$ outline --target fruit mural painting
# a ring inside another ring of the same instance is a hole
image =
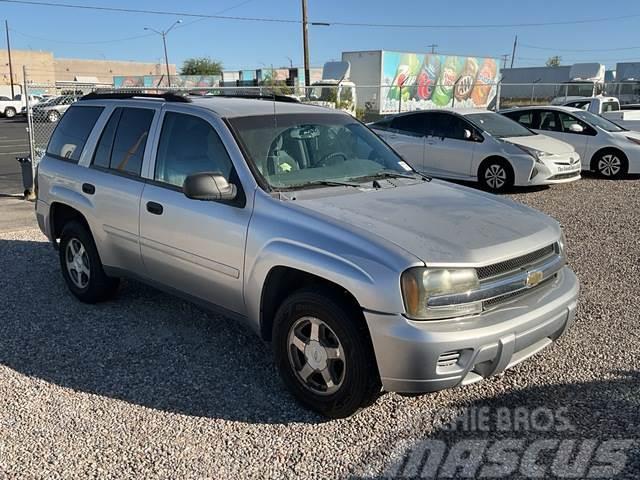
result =
[[[430,54],[423,54],[392,52],[384,51],[382,60],[383,64],[381,84],[386,85],[381,89],[382,109],[381,113],[393,113],[401,111],[442,107],[451,105],[455,98],[456,106],[485,108],[495,95],[499,72],[496,59]]]

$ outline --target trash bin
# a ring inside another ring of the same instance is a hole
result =
[[[15,157],[19,164],[20,162],[21,169],[24,192],[25,197],[33,196],[34,188],[34,175],[32,162],[30,157]]]

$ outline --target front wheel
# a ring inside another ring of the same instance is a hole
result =
[[[276,365],[286,386],[302,404],[328,417],[339,418],[346,417],[373,403],[379,394],[381,386],[374,355],[366,325],[359,312],[336,294],[327,290],[314,288],[300,290],[286,299],[278,310],[274,323],[273,342]]]
[[[512,187],[514,183],[514,174],[511,166],[505,160],[496,158],[485,161],[481,166],[478,173],[478,179],[483,188],[495,193],[500,193],[506,191]]]
[[[627,171],[627,160],[621,152],[610,150],[599,154],[595,159],[595,166],[597,171],[602,177],[614,179],[623,177]]]
[[[65,225],[62,231],[59,246],[59,254],[62,273],[69,289],[80,301],[87,303],[94,303],[110,299],[118,289],[119,279],[108,277],[105,273],[97,249],[90,233],[85,226],[78,222],[72,221]]]
[[[53,110],[48,113],[47,118],[50,123],[54,123],[58,121],[60,117],[60,115],[57,111]]]
[[[16,113],[16,111],[15,109],[11,107],[7,107],[5,110],[5,117],[7,118],[11,118],[15,117]]]

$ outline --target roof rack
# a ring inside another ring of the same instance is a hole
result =
[[[191,100],[185,96],[170,92],[162,93],[123,92],[92,92],[80,98],[80,101],[87,100],[116,99],[124,99],[143,98],[160,99],[169,102],[189,103]]]
[[[222,94],[217,94],[209,96],[208,98],[222,97],[225,98],[238,98],[255,99],[268,100],[287,103],[301,103],[298,99],[290,96],[278,94],[240,94],[224,93]]]

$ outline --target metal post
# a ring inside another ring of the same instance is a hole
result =
[[[27,88],[27,81],[26,66],[23,64],[23,96],[25,99],[25,104],[27,116],[27,122],[28,124],[27,129],[29,145],[29,152],[31,161],[32,177],[35,182],[35,152],[33,132],[33,119],[29,97],[29,92]],[[34,198],[34,192],[29,192],[26,199],[30,200]]]
[[[165,62],[169,89],[171,86],[171,82],[169,65],[166,41],[166,32],[163,31],[162,34],[163,44],[164,48]]]
[[[6,37],[7,45],[8,58],[11,93],[11,99],[13,100],[15,96],[14,87],[14,81],[12,65],[11,49],[8,22],[9,21],[5,20]]]
[[[515,58],[517,45],[518,39],[517,34],[515,37],[512,54],[510,68],[513,68],[514,64],[514,60]]]
[[[403,85],[402,83],[399,87],[399,109],[398,113],[401,113],[402,97],[402,93]]]
[[[309,61],[308,38],[308,31],[307,8],[307,0],[302,0],[302,17],[303,39],[304,70],[305,78],[305,87],[310,87],[310,70]]]

